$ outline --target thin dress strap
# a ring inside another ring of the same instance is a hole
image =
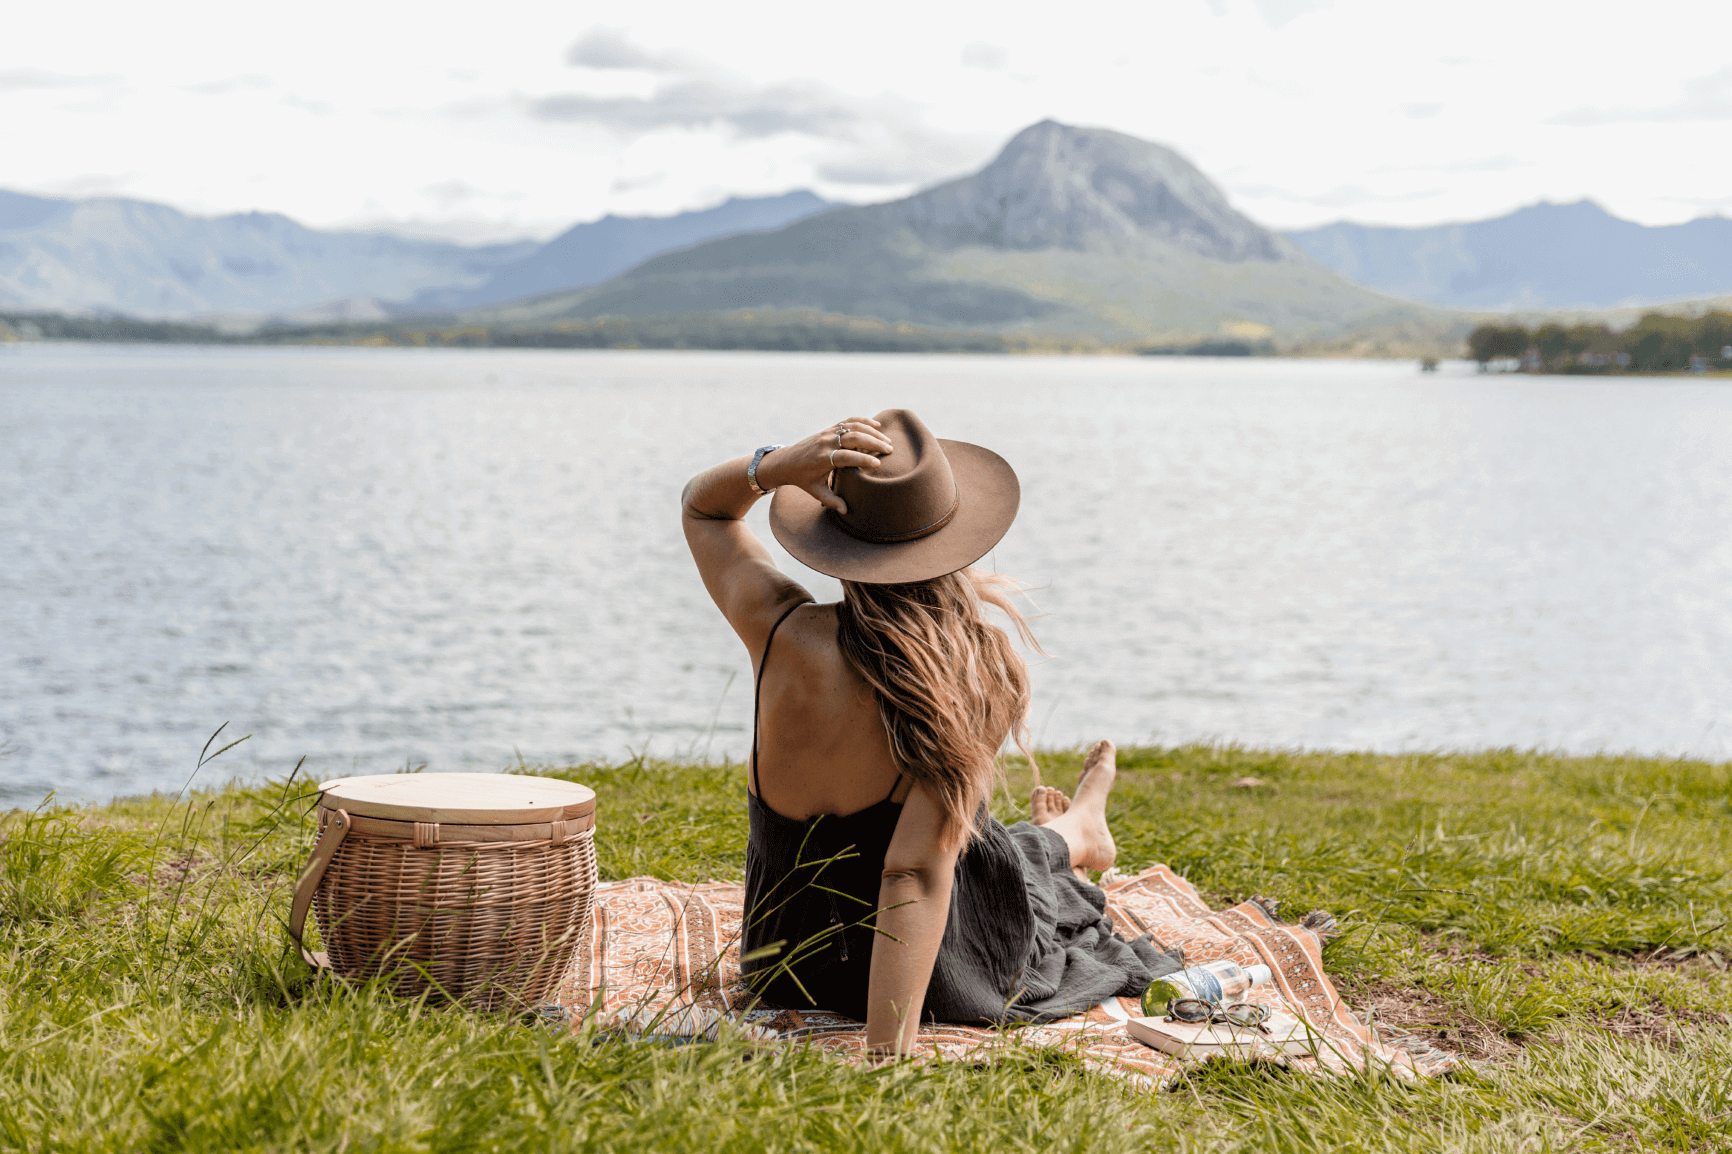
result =
[[[754,690],[754,710],[753,737],[750,766],[751,778],[751,792],[761,798],[757,773],[759,734],[759,721],[761,686],[772,642],[782,623],[797,609],[811,602],[801,601],[791,606],[779,617],[768,635],[760,660]]]

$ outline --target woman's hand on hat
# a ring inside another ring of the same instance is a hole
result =
[[[802,489],[827,508],[846,514],[846,503],[830,489],[828,482],[833,470],[848,467],[874,470],[880,467],[880,457],[893,452],[893,445],[881,434],[879,421],[866,417],[851,417],[807,438],[766,455],[757,469],[759,484],[767,490],[789,484]]]

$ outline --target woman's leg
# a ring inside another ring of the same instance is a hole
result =
[[[1115,748],[1111,742],[1103,739],[1089,753],[1073,799],[1066,798],[1059,790],[1037,786],[1031,797],[1034,824],[1044,826],[1063,836],[1070,851],[1072,868],[1081,876],[1087,871],[1104,871],[1112,867],[1117,852],[1105,818],[1105,803],[1116,779]]]

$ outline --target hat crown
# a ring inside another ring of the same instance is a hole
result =
[[[875,418],[893,449],[875,469],[840,468],[833,473],[832,489],[847,502],[848,514],[840,517],[804,488],[788,484],[776,488],[768,519],[776,537],[794,558],[819,572],[848,581],[875,584],[906,584],[930,581],[966,568],[987,554],[1013,524],[1020,502],[1020,488],[1014,469],[995,452],[964,441],[936,439],[912,412],[890,409]]]
[[[877,414],[881,434],[895,450],[882,458],[879,468],[869,471],[854,467],[837,469],[832,488],[847,504],[847,514],[830,514],[849,535],[864,541],[887,543],[917,540],[938,530],[950,521],[958,508],[959,494],[951,466],[941,444],[913,412],[894,408]]]

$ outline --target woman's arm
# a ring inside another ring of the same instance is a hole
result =
[[[742,522],[757,498],[746,477],[749,455],[721,463],[692,478],[684,491],[682,515],[686,539],[710,595],[750,651],[758,652],[780,612],[791,602],[811,599],[807,592],[775,568],[768,550]],[[879,468],[878,456],[891,452],[891,444],[878,433],[878,422],[869,418],[849,418],[843,447],[838,451],[836,426],[763,456],[756,475],[763,489],[796,484],[829,508],[845,511],[845,503],[827,487],[833,467]]]
[[[901,1054],[911,1050],[931,974],[948,919],[958,849],[945,850],[941,844],[942,810],[917,782],[909,793],[885,857],[869,976],[867,1031],[867,1046],[875,1054]]]

